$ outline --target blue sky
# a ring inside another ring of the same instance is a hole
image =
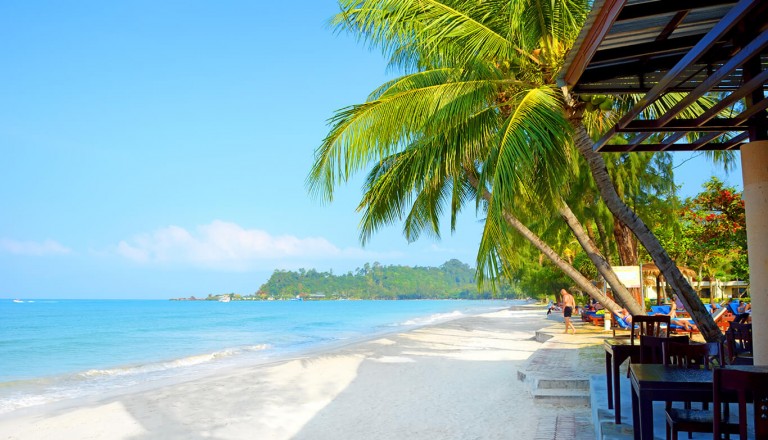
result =
[[[439,241],[426,237],[408,245],[397,226],[381,231],[362,249],[358,239],[360,180],[340,189],[330,206],[310,197],[304,183],[316,149],[328,130],[327,120],[336,109],[361,101],[388,77],[384,58],[346,34],[336,34],[325,23],[337,11],[334,1],[298,1],[289,8],[275,2],[201,2],[107,1],[81,2],[9,1],[0,3],[0,211],[0,298],[164,298],[226,292],[253,293],[275,269],[313,268],[345,272],[377,260],[383,264],[438,265],[454,257],[473,265],[482,225],[471,211],[462,217],[453,237],[447,230]],[[727,176],[698,157],[676,169],[683,196],[698,193],[701,183],[714,174],[741,188],[740,169]],[[682,162],[688,155],[680,153],[675,159]]]

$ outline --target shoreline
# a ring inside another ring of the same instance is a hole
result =
[[[311,353],[318,349],[327,350],[394,331],[401,331],[446,320],[504,308],[519,301],[407,301],[362,301],[226,305],[215,303],[181,306],[165,301],[89,301],[86,307],[78,301],[63,301],[59,304],[43,304],[17,308],[0,326],[5,331],[7,356],[0,374],[0,415],[28,407],[62,400],[114,392],[141,383],[189,380],[238,366],[268,363]],[[75,314],[79,317],[76,323],[69,322]],[[39,318],[50,313],[50,319]]]
[[[0,417],[0,431],[5,439],[66,438],[191,438],[195,437],[289,439],[358,438],[509,438],[509,429],[534,435],[538,408],[520,403],[533,400],[516,376],[517,370],[541,344],[533,340],[535,330],[553,324],[542,313],[543,307],[526,305],[484,314],[460,317],[449,321],[377,335],[362,341],[347,341],[334,347],[262,364],[238,367],[208,376],[166,384],[147,384],[146,389],[133,389],[110,396],[62,402],[17,410]],[[527,408],[526,413],[514,408]]]

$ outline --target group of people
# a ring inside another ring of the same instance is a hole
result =
[[[670,316],[670,324],[672,324],[681,327],[686,331],[698,330],[697,329],[696,325],[687,319],[682,319],[677,316],[677,312],[679,299],[677,295],[673,295],[670,304],[670,311],[667,313],[654,313],[654,315],[663,316]],[[632,321],[632,317],[625,307],[617,315],[626,325],[630,326]]]
[[[686,331],[693,331],[697,330],[697,325],[690,320],[678,317],[678,310],[683,309],[682,304],[678,296],[673,294],[670,303],[670,309],[668,313],[654,313],[654,315],[665,315],[670,317],[670,324],[681,327]],[[565,325],[565,334],[571,331],[574,335],[576,330],[571,320],[571,318],[577,309],[573,295],[565,289],[560,290],[563,317]],[[734,322],[739,323],[745,323],[749,321],[751,316],[751,305],[741,300],[739,304]],[[628,326],[632,326],[632,316],[625,307],[617,315],[618,319]],[[559,306],[550,300],[548,305],[547,316],[555,310],[560,310]],[[594,304],[590,303],[588,309]]]
[[[663,315],[670,316],[670,323],[677,326],[681,327],[686,331],[693,331],[698,330],[696,326],[691,320],[679,318],[677,314],[680,301],[677,295],[673,295],[670,304],[670,309],[668,313],[656,313],[653,315]],[[574,335],[576,330],[571,320],[571,316],[576,308],[574,297],[565,289],[561,289],[561,293],[563,308],[563,315],[565,326],[565,333],[572,331]],[[622,322],[628,326],[631,326],[632,320],[632,316],[625,307],[617,315]],[[737,320],[744,315],[748,318],[748,304],[742,309],[743,301],[740,302],[739,313]],[[550,300],[550,305],[547,314],[550,314],[552,310],[552,303]]]
[[[561,289],[560,293],[561,297],[561,303],[555,304],[550,300],[548,305],[547,316],[554,311],[561,310],[558,304],[561,304],[565,326],[565,333],[571,331],[574,335],[576,330],[570,319],[578,308],[575,302],[574,296],[565,289]],[[693,331],[698,330],[696,326],[691,320],[678,317],[678,310],[682,309],[681,302],[677,295],[673,295],[670,304],[670,309],[668,313],[656,313],[653,315],[665,315],[670,316],[670,323],[677,326],[681,327],[686,331]],[[736,316],[733,322],[740,323],[745,323],[749,321],[751,316],[751,305],[741,300],[738,305]],[[619,319],[628,326],[631,325],[632,319],[631,315],[625,307],[617,315]],[[593,307],[592,302],[587,308]]]

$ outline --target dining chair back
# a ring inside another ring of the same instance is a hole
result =
[[[721,343],[716,342],[697,344],[683,344],[675,342],[670,342],[662,347],[665,351],[663,357],[665,364],[672,365],[684,368],[711,369],[715,367],[720,367],[724,366],[724,357]]]
[[[651,316],[645,315],[632,315],[632,327],[630,339],[631,345],[635,345],[635,338],[642,335],[660,337],[668,333],[670,321],[670,316],[664,315],[655,315]]]
[[[722,438],[722,433],[737,432],[741,439],[746,439],[750,422],[747,411],[747,402],[754,402],[754,410],[751,422],[754,426],[754,438],[759,439],[768,438],[768,372],[762,371],[753,371],[733,369],[715,369],[713,377],[713,396],[714,404],[713,424],[714,438]],[[723,422],[723,407],[734,398],[738,405],[738,428]]]
[[[752,347],[753,343],[752,336],[752,324],[746,324],[732,323],[726,333],[726,343],[728,364],[752,364]]]
[[[668,364],[665,358],[665,346],[671,342],[675,342],[679,344],[683,344],[687,345],[689,342],[689,338],[687,335],[677,336],[658,336],[640,335],[640,363],[647,364]]]

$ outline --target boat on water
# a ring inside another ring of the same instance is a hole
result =
[[[218,302],[223,302],[227,303],[231,301],[231,297],[227,295],[219,297]]]
[[[18,299],[14,299],[13,302],[16,303],[22,303],[25,301]]]

